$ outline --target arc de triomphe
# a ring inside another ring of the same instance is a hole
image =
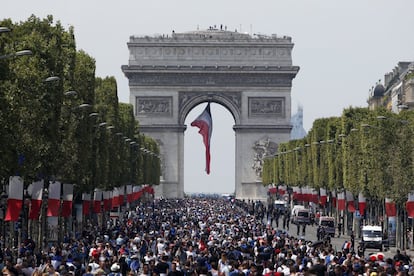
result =
[[[184,196],[184,133],[186,129],[185,118],[194,107],[201,103],[209,101],[220,104],[229,110],[234,118],[235,144],[235,190],[236,198],[245,199],[265,199],[267,189],[261,184],[261,171],[264,157],[275,153],[280,142],[288,141],[291,129],[291,92],[292,80],[299,71],[299,67],[292,65],[291,55],[293,44],[290,37],[251,35],[211,28],[204,31],[197,31],[167,35],[137,37],[131,36],[128,45],[130,55],[128,64],[121,67],[129,81],[130,101],[133,105],[136,118],[139,122],[141,132],[157,140],[160,146],[162,167],[162,175],[161,184],[155,188],[156,195],[172,198]]]

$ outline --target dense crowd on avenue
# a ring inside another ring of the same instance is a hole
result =
[[[112,224],[108,224],[103,229],[90,225],[75,237],[65,239],[62,243],[38,246],[29,237],[15,252],[11,249],[2,247],[0,265],[4,275],[60,275],[83,276],[102,275],[119,276],[123,275],[176,276],[195,276],[200,275],[223,276],[245,276],[252,275],[275,276],[298,275],[365,275],[369,276],[396,275],[414,275],[410,257],[403,251],[398,251],[393,258],[387,258],[381,253],[365,256],[352,248],[334,249],[329,238],[311,241],[298,236],[290,236],[285,228],[290,224],[268,223],[266,217],[266,206],[258,202],[221,199],[160,199],[153,203],[142,203],[132,210],[127,211],[123,217]]]

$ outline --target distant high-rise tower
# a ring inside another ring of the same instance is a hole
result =
[[[297,113],[293,114],[291,118],[292,129],[291,132],[290,139],[293,140],[301,139],[307,135],[307,134],[303,126],[303,107],[300,105],[298,105],[298,109]]]

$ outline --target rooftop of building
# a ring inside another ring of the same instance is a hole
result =
[[[251,34],[244,32],[240,32],[236,29],[233,31],[228,30],[226,26],[224,28],[221,24],[219,28],[215,26],[207,29],[202,30],[198,29],[193,31],[181,32],[177,32],[172,30],[171,34],[165,34],[143,35],[135,35],[130,37],[130,42],[146,41],[167,41],[180,40],[203,41],[209,40],[212,41],[241,41],[270,42],[272,43],[277,42],[291,43],[291,37],[287,36],[279,36],[275,34],[267,35],[262,34],[258,33]]]

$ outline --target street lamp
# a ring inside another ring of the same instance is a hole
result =
[[[81,109],[90,107],[93,106],[87,103],[82,103],[84,104],[81,104],[77,107]]]
[[[52,82],[59,81],[60,79],[60,78],[56,76],[52,76],[47,78],[43,81],[47,83]]]
[[[0,56],[0,60],[6,59],[14,57],[27,56],[32,55],[32,51],[30,50],[20,50],[22,51],[18,51],[14,53],[2,55]]]
[[[12,31],[7,27],[0,27],[0,33],[4,33]]]
[[[17,56],[15,57],[22,56],[26,56],[31,55],[33,54],[31,50],[20,50],[22,51],[18,51],[13,54],[13,56]]]
[[[400,111],[409,109],[408,105],[402,104],[398,105],[397,107],[399,110]]]
[[[93,112],[89,114],[89,117],[97,117],[99,114],[100,113],[94,112]]]
[[[72,90],[70,91],[68,91],[63,94],[66,96],[76,96],[77,94],[77,92]]]
[[[0,55],[0,60],[6,59],[9,58],[23,56],[28,55],[32,55],[32,51],[30,50],[22,50],[10,54]],[[10,31],[12,30],[7,27],[0,27],[0,35],[1,33],[5,33],[12,32]]]

